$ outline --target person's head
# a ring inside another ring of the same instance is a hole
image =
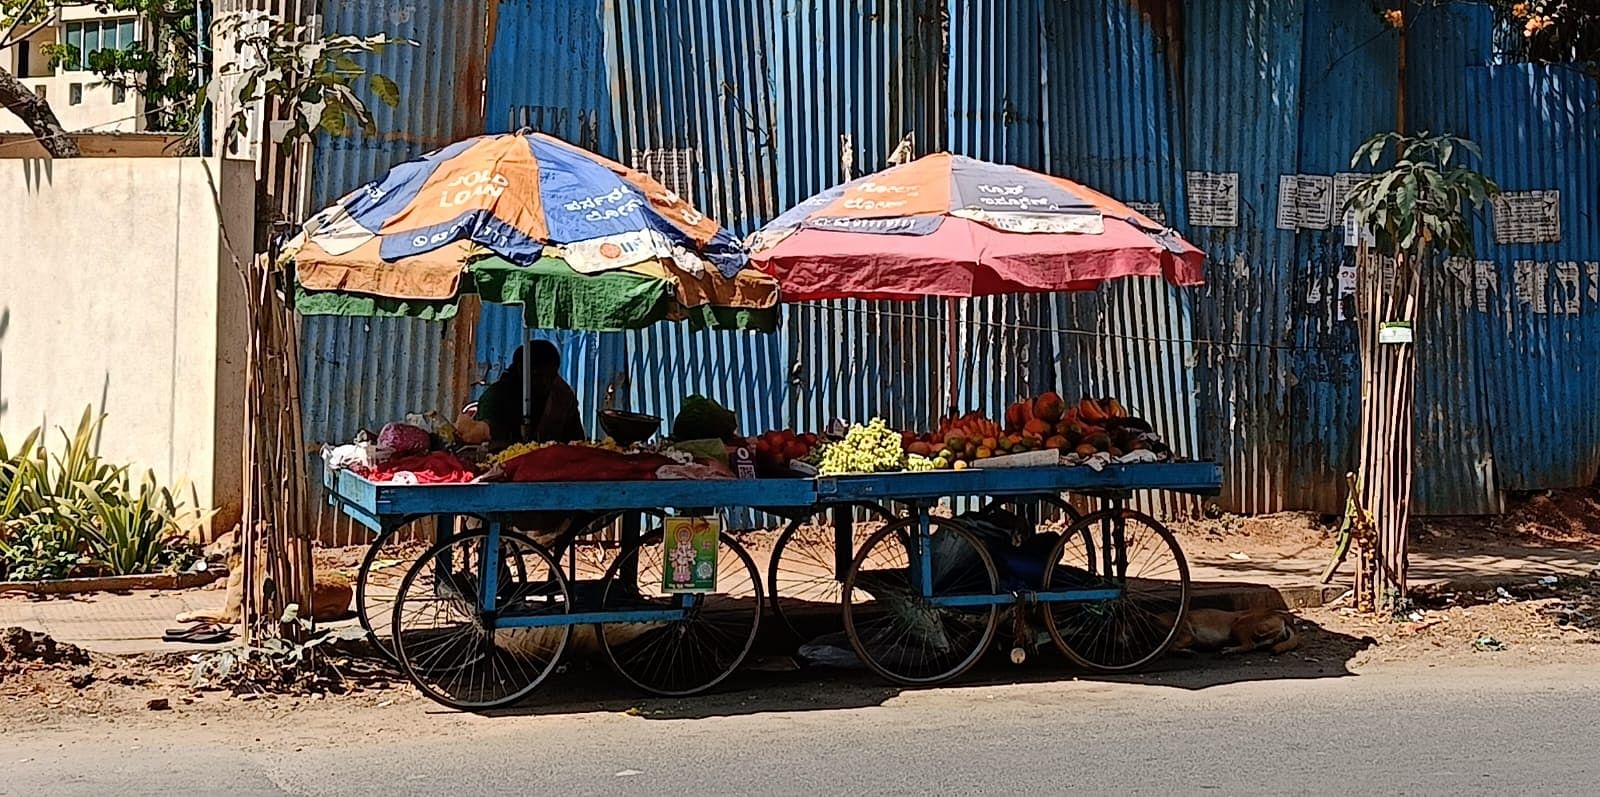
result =
[[[531,365],[536,383],[549,383],[560,374],[560,355],[558,349],[548,341],[537,340],[516,349],[504,372],[504,378],[509,379],[520,380],[526,354],[526,362]]]

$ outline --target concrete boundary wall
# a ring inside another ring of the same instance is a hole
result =
[[[242,485],[240,461],[245,340],[243,295],[234,260],[248,261],[252,237],[254,180],[249,162],[180,158],[86,158],[69,160],[0,159],[0,331],[0,433],[12,441],[38,425],[74,427],[86,406],[107,415],[100,452],[114,461],[151,469],[168,484],[185,483],[185,493],[218,510],[211,529],[230,529],[239,516]]]

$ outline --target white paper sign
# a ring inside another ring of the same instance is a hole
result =
[[[1346,200],[1355,184],[1369,177],[1370,175],[1359,173],[1341,172],[1333,175],[1332,182],[1333,195],[1332,199],[1333,209],[1336,214],[1343,215]]]
[[[1344,216],[1342,222],[1344,246],[1350,248],[1354,248],[1364,244],[1371,248],[1376,245],[1375,234],[1371,226],[1358,224],[1356,212],[1352,211],[1347,211]]]
[[[1238,227],[1239,188],[1239,175],[1235,173],[1220,173],[1192,171],[1186,174],[1186,195],[1188,203],[1188,221],[1191,226],[1224,227],[1229,228]]]
[[[1386,323],[1380,326],[1379,335],[1379,343],[1384,344],[1407,344],[1413,342],[1413,330],[1409,323]]]
[[[1555,243],[1561,241],[1560,192],[1555,190],[1504,193],[1494,198],[1493,203],[1494,230],[1496,241],[1501,244],[1522,244]]]
[[[1333,192],[1332,177],[1321,175],[1281,175],[1279,183],[1279,201],[1277,219],[1277,227],[1284,230],[1307,229],[1328,229],[1332,226],[1333,214]]]

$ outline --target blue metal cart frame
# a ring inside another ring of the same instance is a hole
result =
[[[1054,467],[901,473],[815,478],[708,481],[669,481],[407,485],[375,483],[344,470],[326,476],[331,505],[380,535],[422,518],[439,517],[442,530],[453,517],[477,517],[485,521],[486,551],[498,550],[507,517],[521,512],[638,512],[671,508],[682,511],[698,508],[756,508],[790,515],[867,502],[892,502],[909,508],[916,534],[907,537],[912,587],[929,606],[958,609],[1117,600],[1123,591],[1118,588],[996,590],[991,594],[935,594],[932,525],[951,521],[931,519],[929,511],[939,499],[960,496],[1023,497],[1075,493],[1101,496],[1114,506],[1135,490],[1162,490],[1207,495],[1220,491],[1222,469],[1214,463],[1163,463],[1107,467],[1099,472],[1086,467]],[[525,616],[498,616],[495,604],[500,568],[485,563],[479,569],[482,580],[476,591],[485,622],[492,628],[549,628],[596,624],[668,622],[684,619],[694,609],[698,595],[677,596],[671,607],[609,611],[565,611]],[[835,525],[837,576],[843,580],[855,554],[849,513],[837,513]],[[639,541],[637,515],[623,529],[624,548]],[[897,681],[922,682],[885,671]]]

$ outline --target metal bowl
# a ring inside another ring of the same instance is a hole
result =
[[[599,418],[600,426],[617,443],[625,446],[646,441],[658,432],[662,422],[662,418],[655,416],[612,409],[601,410]]]

